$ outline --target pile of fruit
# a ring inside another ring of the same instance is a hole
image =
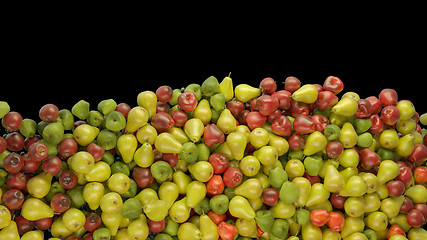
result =
[[[384,89],[376,96],[361,98],[354,92],[341,93],[344,86],[339,78],[330,76],[322,84],[303,84],[296,77],[289,77],[279,87],[272,78],[264,78],[257,88],[243,83],[234,87],[229,75],[220,82],[214,77],[209,77],[201,84],[191,84],[181,90],[162,85],[155,92],[143,91],[137,97],[137,106],[132,107],[125,103],[117,103],[112,99],[103,100],[94,106],[82,99],[71,108],[59,110],[55,104],[46,104],[40,108],[38,120],[24,118],[17,112],[11,111],[8,103],[0,100],[0,115],[5,134],[0,139],[0,239],[93,239],[97,240],[116,239],[122,240],[217,239],[229,240],[236,239],[392,239],[427,239],[427,231],[423,229],[427,220],[427,145],[427,130],[420,127],[427,124],[427,114],[419,115],[410,100],[400,100],[395,89]]]

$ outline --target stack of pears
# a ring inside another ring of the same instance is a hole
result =
[[[220,81],[212,75],[200,84],[194,83],[183,88],[159,87],[156,91],[144,90],[137,97],[135,106],[106,99],[93,106],[85,100],[78,101],[69,111],[48,103],[39,110],[40,121],[22,117],[18,112],[11,111],[8,103],[0,100],[0,117],[6,133],[0,140],[0,239],[91,239],[144,240],[148,238],[159,240],[234,239],[320,239],[427,239],[427,232],[424,228],[427,220],[427,139],[426,134],[427,114],[419,115],[410,100],[399,100],[395,89],[383,89],[378,96],[361,97],[355,92],[342,92],[344,85],[338,77],[330,76],[322,84],[302,84],[297,77],[288,77],[280,87],[272,78],[264,78],[257,87],[242,83],[235,86],[229,74]]]

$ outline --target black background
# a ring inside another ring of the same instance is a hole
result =
[[[11,110],[20,112],[24,118],[30,118],[38,120],[38,111],[43,104],[52,103],[57,105],[59,109],[70,108],[81,99],[88,101],[91,105],[91,109],[96,109],[97,104],[102,100],[112,98],[118,103],[123,102],[127,103],[132,107],[137,105],[136,100],[138,93],[147,90],[155,91],[160,85],[168,85],[174,88],[184,87],[191,83],[201,83],[210,76],[214,76],[220,81],[231,72],[231,77],[235,86],[241,83],[246,83],[256,87],[263,78],[272,77],[277,83],[279,89],[283,89],[283,82],[287,77],[292,76],[299,78],[302,84],[311,83],[323,84],[324,80],[331,75],[339,77],[344,83],[344,92],[351,91],[358,93],[362,99],[371,96],[377,96],[383,88],[394,88],[398,93],[399,99],[408,99],[413,102],[419,115],[427,111],[425,96],[427,89],[423,69],[411,66],[399,65],[400,61],[391,66],[387,64],[379,65],[373,64],[369,65],[357,64],[349,66],[339,64],[328,66],[301,65],[265,67],[265,65],[253,66],[242,65],[224,66],[216,67],[216,65],[199,67],[195,65],[178,67],[175,63],[165,62],[135,64],[130,61],[124,63],[119,60],[99,62],[77,60],[64,63],[58,63],[53,61],[42,63],[17,62],[17,64],[9,63],[9,67],[4,68],[0,86],[1,90],[0,101],[7,101],[11,107]]]

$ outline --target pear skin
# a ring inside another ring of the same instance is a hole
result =
[[[126,134],[120,136],[117,141],[117,147],[121,155],[124,162],[127,163],[131,162],[133,160],[134,154],[137,148],[138,143],[136,137],[132,134]]]
[[[236,121],[236,120],[229,110],[228,109],[224,109],[221,113],[216,123],[219,129],[225,134],[229,134],[234,131],[235,131],[237,126]]]
[[[326,169],[326,171],[324,181],[324,185],[326,189],[330,192],[338,192],[344,188],[345,183],[344,178],[333,165],[328,165]]]
[[[231,215],[238,218],[249,219],[253,219],[255,216],[255,212],[252,207],[249,203],[244,197],[240,196],[235,196],[230,200],[229,205],[229,211]]]
[[[322,183],[316,183],[312,185],[306,204],[307,208],[308,207],[321,203],[325,201],[329,198],[330,194],[330,193]]]
[[[317,99],[318,95],[318,91],[317,87],[311,84],[306,84],[302,86],[292,94],[292,96],[293,100],[309,104],[314,103]]]
[[[259,198],[262,194],[263,191],[261,181],[256,178],[251,178],[245,181],[234,189],[234,193],[241,196],[245,197],[248,199],[255,199]]]
[[[238,85],[237,85],[234,91],[236,99],[244,103],[248,102],[248,101],[261,95],[261,89],[253,87],[247,84],[240,84]]]
[[[367,191],[367,185],[363,178],[357,175],[353,175],[355,176],[350,177],[345,184],[343,190],[339,191],[339,195],[346,197],[359,197],[364,195]]]
[[[356,145],[357,144],[358,136],[353,126],[350,122],[347,122],[342,126],[338,140],[343,144],[344,148],[350,148]]]
[[[232,79],[230,76],[226,76],[221,82],[219,86],[220,86],[220,92],[224,95],[225,99],[227,102],[231,100],[234,96],[233,85]]]
[[[400,169],[399,167],[394,161],[390,160],[384,160],[380,163],[377,175],[377,178],[379,182],[379,185],[381,185],[395,178],[399,175]]]
[[[350,117],[354,115],[357,111],[358,110],[358,106],[357,102],[354,98],[348,97],[344,97],[346,98],[342,98],[332,109],[331,112],[346,117]]]
[[[46,204],[39,199],[35,198],[29,198],[23,203],[21,213],[24,218],[30,221],[35,221],[44,218],[52,217],[54,216],[54,212],[51,207]]]
[[[234,159],[239,160],[241,160],[244,156],[244,152],[246,148],[247,140],[246,136],[243,133],[239,132],[233,132],[229,134],[226,139],[226,142],[232,154]]]
[[[135,131],[144,126],[148,122],[149,114],[147,110],[145,108],[137,106],[137,107],[132,108],[129,112],[127,117],[126,130],[131,133],[135,132]]]
[[[160,152],[165,153],[180,153],[182,150],[182,145],[172,134],[164,132],[165,133],[160,133],[156,138],[154,144],[155,148],[159,150]]]
[[[305,147],[303,153],[307,156],[312,155],[320,151],[323,151],[326,147],[328,143],[328,142],[325,136],[321,133],[317,131],[316,131],[312,133],[307,137],[307,138]]]

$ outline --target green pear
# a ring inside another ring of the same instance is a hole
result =
[[[398,197],[391,197],[383,199],[381,202],[380,210],[387,215],[388,218],[392,218],[397,216],[399,214],[401,206],[403,203],[405,199],[405,197],[404,196],[400,196]]]
[[[93,110],[91,110],[87,119],[88,124],[95,127],[103,126],[102,125],[104,121],[104,116],[101,112]]]
[[[115,111],[116,107],[117,107],[117,103],[112,99],[106,99],[108,100],[103,100],[100,102],[99,103],[97,107],[100,112],[105,116],[106,116],[110,113],[114,111]]]
[[[182,145],[172,134],[164,132],[165,133],[160,133],[156,138],[154,144],[155,148],[161,152],[164,153],[179,153],[181,152],[183,147]]]
[[[259,210],[256,212],[256,216],[255,219],[259,228],[263,231],[266,232],[270,232],[271,229],[273,224],[274,218],[273,212],[270,210]]]
[[[368,132],[367,132],[360,134],[357,139],[357,146],[362,148],[366,148],[371,146],[372,145],[374,140],[373,139],[372,134]]]
[[[354,98],[348,97],[344,97],[346,98],[342,98],[333,108],[332,106],[331,112],[334,113],[338,114],[342,116],[349,117],[353,116],[357,111],[358,110],[358,106],[357,102]]]
[[[367,191],[367,185],[363,178],[357,175],[354,175],[349,178],[345,184],[343,190],[339,191],[339,195],[346,197],[359,197],[366,193]]]
[[[303,102],[309,104],[314,103],[317,99],[318,95],[318,91],[317,87],[311,84],[306,84],[302,86],[292,94],[293,101],[294,100],[299,102]]]
[[[236,125],[236,120],[229,110],[228,109],[224,109],[221,113],[216,123],[219,129],[225,134],[229,134],[236,130],[237,124]]]
[[[298,200],[299,196],[299,190],[295,183],[289,181],[285,181],[282,185],[279,193],[280,199],[286,203],[294,203]]]
[[[350,148],[356,145],[358,140],[358,136],[353,126],[350,122],[346,122],[342,127],[340,133],[340,137],[339,135],[338,140],[342,143],[344,148]]]
[[[54,217],[54,212],[51,207],[39,199],[37,198],[29,198],[24,201],[24,202],[22,206],[21,213],[22,216],[26,219],[30,221],[35,221],[44,218]]]
[[[225,105],[226,99],[225,101],[225,97],[222,93],[218,93],[210,97],[210,104],[215,110],[220,112],[224,110],[226,106]]]
[[[347,198],[344,204],[344,209],[348,216],[353,217],[358,217],[363,215],[365,210],[365,206],[363,197],[350,197],[348,198]]]
[[[91,126],[92,125],[86,124],[82,124],[75,128],[73,132],[73,137],[79,145],[83,146],[87,146],[88,145],[95,140],[98,135],[100,131],[99,128]]]
[[[2,118],[10,111],[10,107],[8,103],[4,101],[0,101],[0,118]]]
[[[288,176],[286,172],[281,166],[277,166],[273,165],[269,170],[268,175],[268,181],[271,186],[275,188],[281,188],[282,184],[286,181],[288,180]]]
[[[220,85],[218,81],[214,76],[210,76],[203,82],[201,86],[201,90],[204,95],[208,97],[210,97],[217,93],[220,93]]]
[[[400,169],[398,165],[392,160],[384,160],[380,163],[377,175],[377,179],[378,179],[380,185],[381,185],[395,178],[399,175]]]
[[[311,133],[307,138],[305,147],[303,153],[307,156],[312,155],[317,152],[322,151],[326,148],[328,142],[325,136],[321,133],[317,131]]]
[[[247,84],[240,84],[236,86],[234,91],[236,99],[244,103],[248,102],[248,101],[261,95],[261,90],[262,89],[253,87]]]
[[[239,160],[240,160],[244,157],[244,153],[246,148],[247,141],[247,137],[242,133],[236,131],[229,134],[226,139],[226,142],[232,154],[234,159]]]
[[[34,120],[26,118],[27,119],[23,119],[21,125],[19,129],[19,131],[24,137],[29,138],[34,136],[36,132],[37,128],[37,124]]]
[[[90,104],[84,100],[81,100],[75,104],[72,108],[71,110],[72,114],[79,118],[79,119],[84,120],[88,118],[90,109]]]
[[[330,194],[330,193],[322,183],[314,183],[311,188],[306,204],[307,208],[308,207],[321,203],[325,201],[329,198]]]
[[[232,78],[231,80],[230,76],[228,76],[224,78],[219,85],[220,85],[220,92],[224,95],[225,99],[227,102],[231,100],[234,96],[233,85]]]
[[[126,127],[126,120],[122,113],[117,111],[113,111],[107,115],[104,122],[107,129],[113,131],[120,131]]]
[[[186,188],[186,203],[188,207],[193,208],[202,200],[205,198],[206,194],[206,185],[203,183],[199,181],[192,181]]]
[[[115,133],[107,129],[104,129],[99,132],[99,133],[95,142],[106,150],[109,150],[114,148],[117,144],[117,138]]]
[[[258,199],[262,194],[263,190],[261,181],[256,178],[250,178],[242,183],[234,189],[234,194],[242,196],[248,199]]]
[[[64,129],[63,125],[59,122],[52,122],[54,123],[49,123],[44,129],[42,133],[42,135],[43,139],[47,142],[55,145],[60,143],[63,139],[64,133]]]
[[[324,179],[324,185],[326,189],[330,192],[337,192],[341,191],[344,187],[345,183],[344,178],[333,165],[328,165],[326,168],[325,178]]]
[[[231,215],[238,218],[248,219],[252,219],[256,216],[255,212],[252,207],[249,203],[244,197],[240,196],[235,196],[230,200],[229,205],[229,211]]]
[[[142,207],[140,202],[135,198],[129,198],[123,203],[121,212],[122,216],[126,218],[133,219],[138,218],[142,213]]]

